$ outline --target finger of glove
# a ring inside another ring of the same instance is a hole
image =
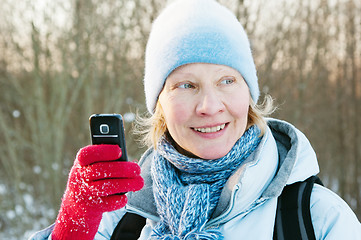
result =
[[[114,162],[100,162],[90,165],[83,167],[81,176],[87,181],[93,181],[100,180],[108,178],[134,178],[140,175],[141,170],[138,164],[133,162],[112,161]]]
[[[77,154],[77,159],[80,165],[83,166],[89,165],[95,163],[95,162],[112,161],[116,160],[120,158],[122,154],[121,148],[117,145],[114,145],[104,144],[102,145],[89,145],[79,150]]]
[[[117,210],[124,207],[126,205],[127,201],[127,196],[124,194],[120,195],[113,195],[102,197],[102,205],[101,205],[103,212],[108,212]]]
[[[140,190],[143,186],[144,185],[144,181],[142,177],[138,176],[138,177],[130,179],[108,179],[104,180],[96,181],[89,183],[89,188],[92,192],[94,196],[99,196],[101,197],[121,193]]]

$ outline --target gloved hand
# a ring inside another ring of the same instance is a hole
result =
[[[63,196],[61,207],[55,223],[54,229],[52,233],[52,240],[58,240],[62,239],[71,240],[80,239],[84,240],[93,239],[98,229],[102,217],[102,213],[116,210],[124,207],[127,202],[127,198],[125,194],[120,195],[116,193],[121,193],[140,190],[143,186],[144,182],[140,175],[140,168],[138,164],[130,162],[113,161],[121,157],[121,150],[119,146],[115,145],[90,145],[81,149],[78,153],[73,166],[70,172],[66,190]]]

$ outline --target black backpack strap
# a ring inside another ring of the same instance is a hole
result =
[[[282,192],[281,196],[278,199],[276,218],[274,230],[274,235],[273,239],[278,240],[286,240],[290,239],[295,240],[316,240],[310,212],[310,198],[314,183],[322,184],[321,180],[317,176],[313,176],[302,182],[299,182],[286,186]]]
[[[139,215],[132,213],[127,212],[122,218],[119,222],[114,230],[110,240],[137,240],[140,236],[142,230],[146,223],[146,219],[143,217]]]

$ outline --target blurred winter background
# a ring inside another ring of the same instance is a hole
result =
[[[152,21],[166,4],[166,0],[26,0],[20,1],[2,0],[0,8],[0,239],[24,239],[33,232],[51,224],[55,219],[65,187],[68,172],[78,149],[89,144],[88,118],[92,113],[117,112],[125,114],[128,152],[131,158],[139,158],[144,149],[140,148],[131,132],[135,112],[145,113],[143,88],[142,84],[144,49]],[[343,197],[361,217],[360,173],[361,155],[361,2],[357,0],[312,0],[300,1],[278,0],[226,0],[221,1],[232,10],[243,24],[250,37],[262,91],[275,97],[280,109],[274,116],[291,122],[302,130],[309,138],[317,153],[324,183]]]

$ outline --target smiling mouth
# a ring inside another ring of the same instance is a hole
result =
[[[212,133],[220,131],[224,129],[226,125],[227,124],[223,124],[218,126],[213,127],[201,128],[192,128],[196,131],[203,133]]]

